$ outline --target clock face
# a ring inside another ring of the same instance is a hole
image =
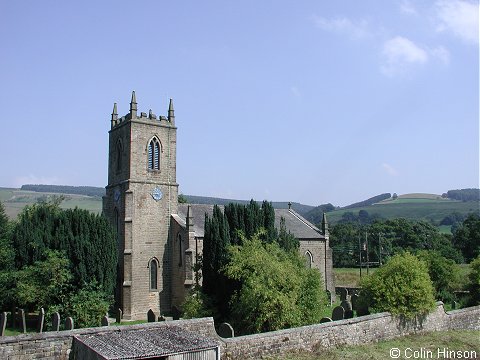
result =
[[[156,187],[152,192],[152,196],[155,201],[158,201],[162,199],[163,195],[163,194],[160,188],[158,187]]]
[[[114,198],[115,202],[118,202],[120,200],[120,196],[121,194],[119,189],[115,189],[114,194]]]

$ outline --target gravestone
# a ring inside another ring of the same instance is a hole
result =
[[[147,321],[150,322],[155,322],[157,319],[156,314],[152,311],[154,310],[150,309],[149,310],[147,313]]]
[[[107,318],[107,316],[103,316],[101,320],[101,326],[109,326],[108,316]]]
[[[52,314],[52,331],[59,331],[60,329],[60,314],[57,312],[56,312]]]
[[[19,328],[20,332],[25,333],[26,333],[26,324],[25,313],[24,309],[18,309],[17,316],[18,316]]]
[[[342,301],[343,301],[347,299],[348,294],[348,290],[345,288],[341,287],[340,289],[339,287],[340,299]]]
[[[45,316],[45,312],[43,308],[41,308],[38,315],[37,324],[37,331],[38,333],[42,333],[43,331]]]
[[[65,330],[73,330],[74,328],[74,322],[73,318],[69,317],[67,317],[65,321]]]
[[[234,337],[234,330],[232,326],[228,323],[221,323],[218,329],[218,335],[223,338],[230,338]]]
[[[11,312],[11,325],[12,329],[16,329],[17,327],[17,314],[18,308],[14,306],[13,305]]]
[[[331,292],[328,290],[326,290],[327,298],[327,306],[330,306],[328,307],[332,306],[332,299]]]
[[[352,310],[357,310],[358,301],[359,297],[360,296],[356,294],[352,294],[351,296],[351,300]]]
[[[357,317],[358,316],[362,316],[369,315],[368,305],[363,301],[357,301],[356,310]]]
[[[334,308],[332,312],[332,320],[334,321],[339,320],[343,320],[344,318],[345,311],[343,307],[339,306],[338,306]]]
[[[121,309],[119,308],[118,307],[116,314],[116,323],[121,323],[121,319],[123,318],[123,313]]]
[[[0,336],[4,336],[5,332],[6,325],[7,321],[7,314],[6,312],[2,312],[1,314],[0,312]]]
[[[320,323],[332,322],[333,320],[331,318],[327,317],[323,317],[320,321]]]
[[[173,320],[179,320],[181,315],[181,311],[175,306],[173,306],[172,309],[172,314]]]
[[[458,304],[457,301],[452,301],[452,310],[454,310],[458,308]]]
[[[352,310],[352,304],[347,300],[343,300],[340,305],[340,306],[344,308],[345,311],[350,310]]]
[[[345,300],[341,302],[340,306],[345,310],[344,314],[344,318],[347,319],[353,318],[353,314],[352,307],[351,303],[347,300]]]

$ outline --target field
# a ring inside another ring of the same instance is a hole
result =
[[[360,282],[360,268],[334,268],[334,277],[336,286],[353,287],[358,287]],[[362,267],[362,277],[367,275],[367,269]],[[376,268],[369,268],[369,275],[376,271]]]
[[[433,198],[426,193],[425,198],[421,198],[419,194],[415,194],[416,196],[412,198],[408,198],[400,196],[395,200],[388,200],[369,206],[347,209],[336,210],[328,213],[328,219],[331,224],[337,223],[345,212],[352,212],[356,214],[361,210],[366,210],[370,215],[377,214],[386,219],[399,218],[405,218],[415,220],[421,220],[430,221],[434,223],[439,224],[443,218],[455,212],[466,215],[473,212],[478,213],[480,209],[478,202],[466,202]],[[447,228],[442,228],[442,232],[448,232]]]
[[[335,286],[354,287],[359,287],[360,283],[360,273],[359,268],[334,268],[333,270],[334,272]],[[468,277],[470,273],[470,268],[469,264],[459,264],[457,268],[458,270],[458,282],[456,285],[457,290],[461,290],[467,285],[468,281]],[[369,268],[369,275],[375,272],[377,268]],[[367,273],[365,268],[362,268],[362,277],[366,276]],[[450,307],[450,304],[445,304],[446,308]]]
[[[463,356],[461,358],[470,358],[471,359],[480,358],[480,332],[471,330],[463,330],[461,331],[442,331],[425,334],[417,334],[371,344],[352,346],[346,346],[330,349],[319,349],[312,353],[302,352],[285,354],[274,359],[281,360],[329,360],[352,359],[359,360],[401,358],[399,359],[412,358],[454,358],[453,356],[447,357],[442,355],[438,356],[438,350],[443,351],[444,347],[454,351],[461,351]],[[400,350],[400,357],[390,357],[390,351],[395,348]],[[460,357],[456,354],[456,359]],[[415,354],[413,351],[419,351]],[[422,356],[421,350],[424,351]]]
[[[57,196],[61,194],[34,192],[8,188],[0,188],[0,200],[3,204],[7,215],[12,219],[16,218],[16,217],[26,205],[30,205],[49,198],[55,195]],[[65,200],[61,203],[60,207],[64,209],[77,207],[79,208],[88,210],[96,213],[100,213],[102,209],[102,199],[98,197],[85,196],[81,195],[65,195]]]

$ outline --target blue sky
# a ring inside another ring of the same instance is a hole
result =
[[[329,202],[343,206],[385,192],[407,193],[414,192],[441,193],[455,188],[479,187],[479,1],[382,1],[182,1],[1,1],[0,6],[0,106],[2,112],[0,138],[1,165],[0,186],[17,187],[25,183],[106,186],[109,119],[115,101],[121,115],[127,113],[132,89],[136,91],[139,111],[166,115],[169,97],[174,99],[178,132],[177,180],[183,194],[279,201],[295,201],[313,205]]]

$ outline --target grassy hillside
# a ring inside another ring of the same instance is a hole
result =
[[[473,212],[479,212],[479,205],[477,201],[466,202],[444,199],[436,195],[428,194],[408,194],[400,196],[396,200],[391,199],[385,200],[373,205],[355,208],[336,210],[328,213],[328,218],[330,223],[334,224],[340,220],[345,212],[352,212],[357,213],[361,210],[367,211],[370,215],[377,214],[386,219],[397,218],[401,217],[414,220],[422,220],[431,221],[437,224],[446,216],[456,212],[466,215]]]
[[[35,203],[53,196],[64,195],[65,199],[61,204],[61,208],[72,208],[77,207],[91,211],[96,213],[100,213],[102,209],[102,199],[98,196],[92,196],[72,194],[64,194],[58,191],[52,192],[39,192],[8,188],[0,188],[0,200],[4,205],[8,216],[13,219],[17,216],[24,206]],[[197,196],[185,195],[189,203],[196,204],[212,204],[225,205],[231,202],[247,204],[250,200],[239,200]],[[292,203],[292,208],[302,215],[311,210],[313,206],[296,203]],[[274,208],[288,208],[288,202],[272,202]],[[77,191],[79,187],[69,187]],[[58,190],[59,189],[68,187],[57,186]],[[52,185],[51,189],[56,189]]]
[[[27,191],[17,189],[5,188],[0,188],[0,201],[4,204],[7,215],[12,219],[14,219],[26,205],[33,204],[59,194],[39,192]],[[88,210],[96,213],[100,213],[102,209],[102,202],[101,198],[89,196],[65,194],[65,199],[61,204],[61,208],[74,208],[76,207]]]

